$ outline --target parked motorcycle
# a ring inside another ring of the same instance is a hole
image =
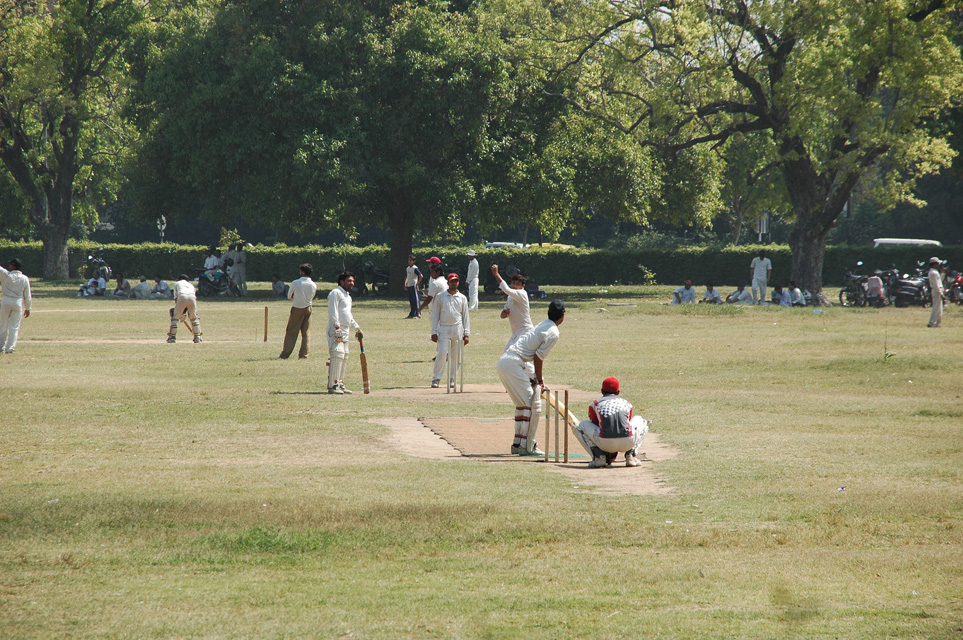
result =
[[[363,266],[364,279],[367,284],[374,293],[376,295],[382,296],[388,294],[388,274],[377,270],[371,261],[366,261]]]
[[[209,297],[221,295],[229,295],[240,298],[241,294],[240,288],[234,283],[226,273],[220,270],[215,270],[195,269],[195,275],[198,280],[197,292],[199,296],[205,297]]]
[[[948,271],[944,286],[945,297],[947,301],[959,305],[963,305],[963,273],[956,271]]]
[[[920,306],[925,307],[931,305],[931,300],[929,282],[924,270],[922,262],[918,262],[918,267],[912,275],[907,274],[903,274],[897,283],[898,288],[894,304],[897,307]]]
[[[840,304],[845,307],[864,307],[867,303],[867,296],[865,284],[867,277],[848,270],[845,277],[845,282],[844,287],[840,290],[839,297]],[[860,267],[864,264],[860,260],[855,266]]]

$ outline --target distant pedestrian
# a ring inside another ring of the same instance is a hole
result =
[[[29,317],[32,304],[32,299],[29,278],[20,271],[22,265],[20,259],[14,258],[8,262],[8,270],[0,266],[0,287],[2,287],[2,297],[0,297],[0,353],[14,353],[17,343],[22,318]]]
[[[476,253],[472,248],[466,253],[470,260],[467,270],[466,278],[469,293],[468,297],[469,305],[469,311],[477,310],[478,306],[479,267],[478,261],[476,257]]]
[[[409,314],[406,319],[420,319],[421,315],[419,310],[420,300],[419,288],[423,279],[423,274],[416,265],[416,258],[414,254],[410,254],[408,258],[408,266],[406,269],[406,278],[405,282],[406,292],[408,296],[410,308]]]
[[[771,276],[772,266],[770,259],[766,257],[766,251],[760,250],[758,256],[751,261],[750,272],[752,296],[754,304],[763,304],[766,300],[766,290]]]
[[[313,268],[309,263],[299,265],[300,277],[290,284],[287,296],[292,302],[280,359],[289,359],[300,333],[301,337],[301,346],[299,352],[299,359],[307,359],[309,352],[309,333],[313,299],[318,288],[311,278]]]
[[[937,257],[932,257],[929,261],[928,279],[931,293],[932,309],[928,325],[928,327],[935,328],[940,327],[942,318],[942,312],[944,296],[944,291],[940,266],[941,260]]]

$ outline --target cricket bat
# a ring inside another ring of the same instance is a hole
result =
[[[360,353],[360,362],[363,381],[363,390],[364,394],[370,394],[370,384],[366,356],[363,339],[359,337]]]

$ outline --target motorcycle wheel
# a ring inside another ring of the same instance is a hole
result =
[[[844,288],[839,291],[839,299],[840,305],[846,307],[851,305],[848,300],[847,289]]]
[[[198,287],[198,294],[203,297],[207,297],[214,296],[218,295],[218,289],[207,280],[202,277],[199,282]]]
[[[388,282],[372,282],[372,289],[375,295],[382,296],[388,293]]]
[[[229,295],[236,297],[241,297],[241,291],[238,285],[233,281],[229,281],[228,287]]]

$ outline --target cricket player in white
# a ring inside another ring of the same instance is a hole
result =
[[[0,353],[13,353],[16,347],[22,318],[29,317],[32,304],[31,290],[29,280],[20,270],[22,265],[19,259],[15,258],[10,260],[8,264],[9,270],[0,266],[0,286],[2,286],[2,298],[0,298]]]
[[[927,326],[933,328],[941,326],[943,306],[944,291],[942,279],[939,268],[941,260],[937,257],[933,257],[928,261],[930,268],[927,275],[930,287],[932,306],[931,315]]]
[[[194,344],[202,342],[202,333],[197,309],[196,290],[186,274],[180,274],[173,288],[175,304],[170,316],[170,327],[167,343],[175,343],[178,324],[182,316],[186,313],[191,323]]]
[[[565,305],[561,300],[555,300],[549,305],[548,319],[524,334],[502,354],[496,366],[501,381],[515,404],[515,434],[510,453],[521,455],[545,455],[537,447],[535,440],[540,405],[540,397],[543,384],[543,362],[559,337],[559,325],[564,321]],[[527,361],[534,363],[535,378],[530,378],[525,365]]]
[[[512,277],[510,286],[500,275],[498,264],[492,264],[492,271],[500,289],[507,297],[506,303],[500,315],[501,319],[508,318],[511,331],[511,335],[506,345],[505,350],[511,347],[517,341],[520,336],[534,328],[530,314],[530,305],[528,293],[525,289],[526,279],[521,273],[517,273]],[[534,365],[530,362],[526,362],[526,368],[529,378],[535,378]]]
[[[448,290],[440,294],[437,298],[438,312],[436,317],[433,313],[432,341],[437,343],[437,351],[434,366],[432,388],[437,388],[444,372],[449,355],[451,339],[463,340],[463,345],[469,344],[470,326],[467,298],[458,291],[459,277],[455,272],[448,275]]]
[[[753,303],[763,305],[766,301],[766,288],[770,279],[772,268],[771,262],[765,255],[765,250],[760,250],[758,257],[753,258],[750,267],[751,287]],[[757,289],[760,293],[757,299]]]
[[[589,406],[589,419],[583,421],[576,427],[575,435],[585,449],[593,458],[588,467],[595,468],[609,466],[619,452],[624,452],[626,467],[634,467],[642,465],[635,453],[649,429],[650,422],[640,416],[633,416],[633,405],[619,396],[620,384],[617,378],[609,377],[603,381],[601,390],[604,395]]]
[[[466,278],[469,289],[468,290],[469,310],[472,311],[478,309],[479,264],[476,258],[476,252],[472,249],[467,252],[467,256],[471,259],[468,266]]]
[[[330,360],[329,364],[327,389],[329,394],[349,394],[354,393],[344,387],[344,378],[349,350],[348,344],[349,338],[349,327],[356,330],[356,337],[363,338],[363,333],[360,327],[353,317],[351,309],[352,303],[349,293],[355,283],[354,275],[347,270],[338,275],[338,286],[330,292],[327,298],[328,304],[328,319],[327,334]]]

